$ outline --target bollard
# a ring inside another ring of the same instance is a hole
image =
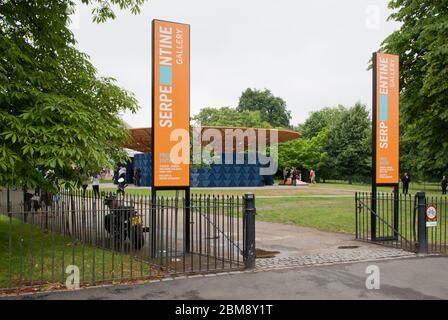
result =
[[[244,197],[245,201],[244,214],[244,226],[245,230],[244,249],[244,261],[245,269],[254,269],[255,267],[256,252],[255,241],[255,216],[256,212],[255,203],[255,197],[253,193],[246,193]]]
[[[418,217],[418,253],[420,253],[424,254],[428,253],[427,237],[426,218],[426,199],[425,192],[417,192],[416,197],[417,197]]]

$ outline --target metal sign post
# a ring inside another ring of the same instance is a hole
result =
[[[156,237],[157,228],[156,224],[157,196],[157,190],[185,190],[184,241],[185,252],[190,252],[190,133],[190,25],[160,20],[152,20],[152,27],[152,220],[152,254],[156,253]],[[171,152],[175,149],[181,149],[179,154]]]

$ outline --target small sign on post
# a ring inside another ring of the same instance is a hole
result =
[[[426,209],[426,227],[437,227],[437,208],[433,205],[428,205]]]

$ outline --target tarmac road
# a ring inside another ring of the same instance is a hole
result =
[[[110,286],[69,291],[24,295],[17,297],[3,297],[3,299],[113,299],[117,300],[136,299],[150,300],[159,299],[262,299],[365,299],[448,299],[448,257],[442,257],[433,256],[415,258],[323,266],[245,273],[231,274],[206,277],[202,276],[198,277],[135,285]],[[380,275],[380,289],[366,289],[367,274],[365,269],[370,265],[375,265],[379,267]]]

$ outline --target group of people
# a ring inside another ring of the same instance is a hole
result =
[[[289,185],[287,184],[293,185],[297,185],[297,183],[302,181],[302,175],[301,171],[294,167],[288,168],[287,167],[283,169],[283,185]],[[315,184],[316,182],[316,178],[315,171],[311,168],[309,173],[310,183]]]
[[[133,170],[133,175],[134,185],[137,186],[141,186],[142,172],[141,168],[138,167]],[[122,177],[125,181],[126,180],[126,176],[127,170],[125,166],[121,166],[118,170],[118,179]]]
[[[297,185],[297,181],[301,181],[301,172],[295,168],[293,167],[291,168],[284,168],[283,171],[283,184],[285,185],[289,184],[293,185]]]
[[[83,196],[85,196],[86,191],[89,184],[91,182],[93,191],[95,197],[100,197],[100,181],[103,176],[99,173],[95,173],[89,176],[87,173],[81,175],[81,183],[83,192]],[[120,166],[117,171],[118,171],[118,176],[117,180],[122,179],[123,183],[126,183],[126,178],[127,170],[125,166]],[[141,180],[142,174],[140,168],[136,168],[134,171],[134,183],[137,187],[141,185]]]
[[[403,189],[402,187],[402,190],[403,194],[407,194],[409,189],[409,185],[411,181],[411,180],[407,171],[401,179]],[[443,195],[447,194],[448,180],[446,176],[443,176],[441,182],[440,181],[441,190]]]

